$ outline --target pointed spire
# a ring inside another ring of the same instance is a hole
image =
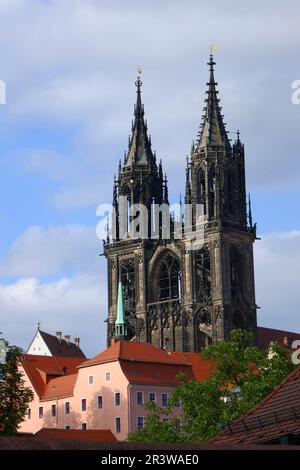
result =
[[[139,74],[135,83],[137,91],[137,96],[136,103],[134,107],[134,120],[132,124],[132,132],[130,138],[129,136],[128,150],[125,161],[125,166],[144,165],[155,162],[155,160],[151,148],[151,139],[147,133],[147,124],[144,118],[144,107],[141,98],[141,92],[142,82],[140,76],[141,71],[139,69]]]
[[[123,290],[121,278],[121,271],[119,275],[118,288],[117,313],[117,315],[115,325],[115,339],[125,339],[127,335],[127,329],[125,313],[124,301],[123,294]]]
[[[190,168],[188,156],[186,158],[186,175],[185,194],[185,204],[190,204],[191,202],[191,193],[190,174]]]
[[[167,176],[165,173],[165,177],[163,181],[164,186],[163,187],[164,191],[163,196],[163,201],[165,204],[169,204],[168,193],[168,183]]]
[[[206,92],[207,96],[204,107],[201,127],[199,137],[197,144],[197,151],[208,146],[224,146],[230,150],[230,144],[225,127],[225,123],[223,121],[223,116],[221,113],[221,108],[219,105],[218,92],[216,88],[217,84],[214,78],[214,66],[215,64],[212,53],[208,62],[210,75],[207,83],[208,89]]]

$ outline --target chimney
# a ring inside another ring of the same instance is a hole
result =
[[[61,341],[62,333],[63,332],[59,331],[57,332],[56,333],[56,337],[59,342]]]
[[[77,348],[79,348],[80,340],[80,338],[79,337],[75,337],[74,340],[74,342]]]
[[[288,344],[288,337],[286,336],[283,337],[283,342],[284,346],[286,346],[287,348]]]
[[[68,346],[70,343],[70,335],[65,335],[64,338]]]

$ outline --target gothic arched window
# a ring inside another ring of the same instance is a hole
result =
[[[205,178],[205,174],[203,170],[200,170],[198,174],[198,204],[202,205],[201,206],[201,211],[203,215],[206,215],[206,197]]]
[[[199,250],[195,251],[195,294],[196,298],[210,297],[211,293],[211,270],[210,253],[207,247],[204,247]]]
[[[131,311],[135,309],[135,276],[134,259],[128,259],[121,262],[121,278],[123,289],[125,308],[126,311]]]
[[[166,300],[180,298],[181,296],[181,273],[180,264],[177,258],[168,253],[161,262],[158,276],[159,296],[159,300]]]

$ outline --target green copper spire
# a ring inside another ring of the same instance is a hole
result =
[[[117,316],[115,324],[115,339],[125,339],[127,335],[127,329],[125,316],[125,312],[123,294],[123,290],[122,286],[121,277],[119,277],[118,290],[117,311]]]

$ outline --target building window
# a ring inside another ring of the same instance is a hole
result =
[[[82,431],[83,430],[87,430],[87,423],[82,423],[81,426]]]
[[[162,420],[164,423],[169,421],[169,418],[167,417],[163,417]]]
[[[115,420],[115,431],[116,433],[120,433],[121,431],[121,419],[120,417],[116,417]]]
[[[161,396],[161,402],[162,406],[166,407],[167,405],[168,407],[168,394],[164,393]]]
[[[87,408],[86,399],[82,399],[81,402],[81,409],[82,411],[86,411]]]
[[[132,259],[126,259],[121,262],[121,277],[123,289],[124,298],[124,302],[126,311],[131,311],[135,309],[135,296],[136,298],[135,291],[135,261],[132,257]]]
[[[144,401],[144,396],[143,392],[139,391],[137,392],[136,393],[136,404],[139,405],[143,405]]]
[[[115,406],[120,406],[120,403],[121,397],[119,392],[118,392],[116,393],[115,394]]]
[[[39,407],[39,419],[43,419],[43,413],[44,415],[43,411],[43,407]]]
[[[56,406],[57,405],[53,404],[51,406],[51,415],[52,417],[56,417]]]
[[[144,417],[140,416],[138,416],[137,419],[137,429],[139,430],[143,429],[144,425]]]
[[[111,373],[110,372],[106,372],[105,375],[105,381],[110,381],[111,379]]]
[[[174,404],[174,406],[178,408],[179,407],[181,406],[180,400],[176,400]]]
[[[93,376],[89,376],[88,378],[88,382],[90,385],[93,384]]]
[[[66,415],[70,414],[70,404],[69,402],[65,402],[65,413]]]
[[[156,393],[154,392],[149,392],[149,401],[152,402],[156,402]]]
[[[67,430],[71,429],[70,428],[70,425],[66,425],[65,428]]]
[[[32,409],[28,408],[27,413],[28,420],[32,419],[31,418],[31,410]]]
[[[159,289],[159,300],[166,300],[180,298],[181,296],[181,273],[180,264],[177,258],[170,254],[167,254],[161,263],[158,277]]]
[[[103,407],[103,398],[102,396],[98,396],[97,399],[97,407],[98,409],[102,409]]]
[[[207,247],[202,247],[201,249],[194,252],[195,272],[195,287],[194,285],[195,293],[195,298],[205,298],[205,297],[209,298],[211,295],[211,267],[210,252]]]

